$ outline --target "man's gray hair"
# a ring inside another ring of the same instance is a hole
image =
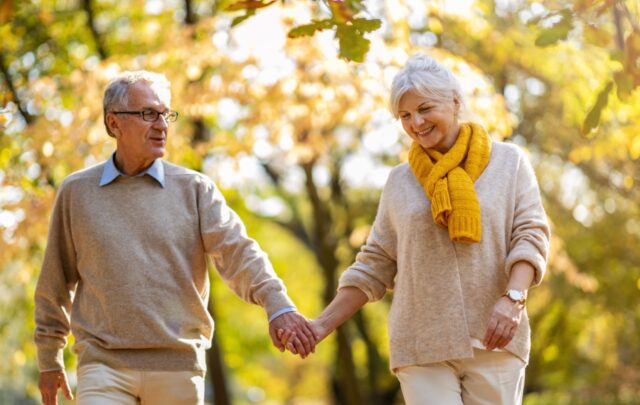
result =
[[[400,100],[404,94],[412,90],[420,95],[431,99],[440,100],[450,100],[454,98],[458,99],[461,106],[464,106],[464,97],[459,82],[453,74],[448,68],[429,56],[424,54],[415,54],[409,58],[404,67],[395,76],[391,86],[390,103],[390,108],[394,117],[398,118]]]
[[[137,71],[126,71],[121,73],[110,81],[105,90],[103,101],[103,118],[107,133],[112,137],[116,137],[109,128],[106,118],[108,112],[124,109],[128,109],[128,101],[129,89],[135,84],[139,82],[146,83],[162,102],[169,107],[171,99],[170,83],[164,74],[156,73],[143,70]]]

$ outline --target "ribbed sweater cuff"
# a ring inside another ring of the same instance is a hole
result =
[[[276,293],[275,292],[266,297],[266,301],[262,305],[266,312],[269,319],[271,319],[276,312],[286,307],[296,307],[292,300],[288,296],[285,291],[280,291]]]
[[[482,233],[481,222],[479,217],[476,217],[464,215],[456,215],[454,214],[449,217],[448,228],[450,239],[457,242],[464,242],[469,243],[481,241]]]
[[[58,370],[64,370],[63,348],[59,349],[55,348],[52,349],[48,348],[38,348],[37,354],[38,362],[38,367],[40,372]]]

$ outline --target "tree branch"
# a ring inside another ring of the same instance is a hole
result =
[[[8,69],[7,62],[5,59],[3,52],[0,51],[0,71],[15,102],[17,106],[18,110],[25,120],[28,125],[32,124],[36,119],[22,107],[23,102],[22,102],[10,76]]]
[[[302,220],[294,198],[283,191],[281,185],[281,175],[274,170],[267,162],[261,162],[262,166],[276,188],[278,196],[286,203],[292,214],[292,217],[290,221],[272,220],[278,224],[291,232],[311,250],[315,250],[313,244],[306,229]]]
[[[618,0],[614,5],[614,10],[616,9],[620,9],[620,11],[624,12],[628,20],[631,25],[633,30],[637,32],[640,31],[640,25],[634,18],[624,1]]]
[[[614,35],[616,45],[619,51],[624,51],[624,29],[622,25],[622,19],[620,7],[614,4],[613,11],[614,24],[616,29],[615,36]]]

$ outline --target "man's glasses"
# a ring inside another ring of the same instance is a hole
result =
[[[154,122],[158,120],[159,116],[162,116],[166,122],[175,122],[177,119],[179,114],[175,111],[166,111],[161,113],[153,110],[147,110],[143,111],[112,111],[112,113],[117,114],[137,115],[141,115],[143,120],[149,122]]]

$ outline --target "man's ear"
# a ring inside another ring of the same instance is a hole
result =
[[[108,112],[106,118],[106,122],[109,129],[113,135],[117,137],[118,134],[119,136],[119,129],[118,122],[114,113]]]

